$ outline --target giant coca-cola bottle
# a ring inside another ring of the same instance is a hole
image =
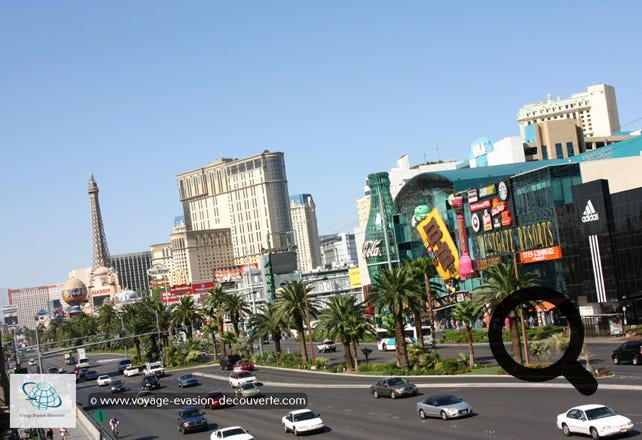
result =
[[[365,232],[365,237],[362,252],[367,265],[370,281],[374,282],[376,276],[382,268],[390,268],[398,266],[399,261],[393,221],[394,206],[390,191],[390,180],[387,172],[369,174],[367,181],[370,191],[370,210]]]

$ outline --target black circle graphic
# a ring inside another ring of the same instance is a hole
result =
[[[514,292],[502,301],[494,310],[491,319],[488,332],[489,343],[492,353],[499,364],[506,372],[519,379],[531,382],[541,382],[551,380],[562,375],[581,393],[588,396],[596,392],[598,386],[597,381],[577,360],[582,349],[584,338],[584,327],[577,309],[570,300],[557,291],[542,287],[537,286],[520,289]],[[538,300],[542,300],[554,304],[561,313],[565,315],[570,329],[570,341],[567,349],[560,359],[550,366],[543,368],[529,368],[515,362],[505,349],[502,338],[502,330],[505,319],[511,311],[522,304]]]

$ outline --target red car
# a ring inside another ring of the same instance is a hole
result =
[[[242,370],[247,371],[251,371],[255,369],[254,363],[252,361],[248,360],[238,360],[234,365],[235,372],[236,371]]]
[[[207,394],[207,403],[205,407],[213,410],[214,409],[222,408],[230,406],[230,402],[225,394],[219,390],[215,390],[217,391],[212,391]]]

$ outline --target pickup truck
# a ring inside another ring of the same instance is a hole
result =
[[[165,374],[165,370],[163,364],[160,362],[148,362],[145,367],[144,371],[144,375],[154,375],[158,377],[163,377]]]
[[[324,352],[322,353],[331,352],[336,352],[336,345],[333,340],[329,339],[325,339],[321,344],[317,346],[318,351],[319,353]]]

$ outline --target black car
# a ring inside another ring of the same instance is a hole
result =
[[[613,351],[611,357],[614,364],[619,364],[622,362],[630,362],[634,365],[638,365],[642,364],[642,340],[635,340],[629,341],[623,343],[617,348]]]
[[[236,362],[240,361],[241,360],[241,356],[236,354],[232,354],[224,356],[220,360],[220,366],[222,370],[232,370]]]
[[[178,419],[178,430],[183,433],[197,431],[208,431],[208,422],[203,411],[197,407],[190,406],[192,407],[185,407],[179,410]]]
[[[152,390],[159,389],[161,385],[159,379],[154,375],[147,375],[143,377],[141,384],[141,390]]]

